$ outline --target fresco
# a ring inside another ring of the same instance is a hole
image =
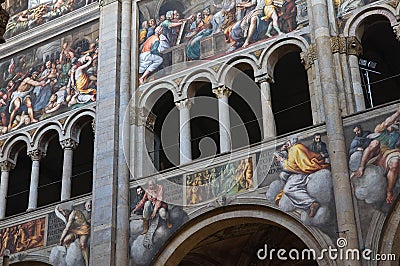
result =
[[[178,7],[172,2],[167,2],[161,6],[159,12],[146,17],[142,15],[139,22],[141,26],[139,33],[139,71],[140,77],[139,81],[142,85],[151,74],[178,62],[198,60],[219,54],[224,54],[240,48],[245,48],[257,41],[293,31],[299,26],[296,20],[297,12],[297,7],[294,0],[287,0],[283,1],[277,0],[246,0],[242,2],[233,0],[224,0],[220,1],[196,1],[202,3],[190,3],[194,1],[186,1]],[[146,13],[148,7],[140,7],[141,14]],[[213,50],[216,46],[225,48],[217,50]],[[219,44],[210,45],[207,41],[213,43],[217,42]]]
[[[90,199],[83,204],[75,206],[74,207],[72,202],[68,202],[57,205],[54,211],[55,216],[60,220],[58,222],[52,214],[49,215],[49,227],[50,235],[48,232],[48,239],[57,239],[57,246],[51,249],[49,260],[54,266],[69,265],[89,265],[89,245],[91,222],[91,218],[92,204]],[[50,226],[50,219],[52,223]],[[51,243],[47,243],[49,246]]]
[[[7,10],[11,16],[7,25],[5,34],[4,35],[5,39],[10,38],[28,30],[32,29],[38,26],[55,19],[94,2],[94,0],[53,0],[55,1],[47,0],[12,0],[7,2]]]
[[[188,220],[188,214],[182,209],[182,204],[175,205],[174,202],[183,202],[182,193],[176,193],[178,186],[182,192],[182,186],[181,182],[175,183],[178,177],[167,180],[162,180],[150,179],[145,185],[136,187],[131,190],[131,196],[130,237],[129,241],[131,258],[134,265],[151,265],[152,260],[160,248],[167,240],[182,224]],[[172,199],[172,203],[168,201]]]
[[[41,218],[17,225],[0,230],[0,255],[2,256],[7,248],[10,252],[10,254],[16,253],[43,246],[45,237],[44,237],[46,218]]]
[[[355,190],[355,195],[357,199],[366,203],[383,212],[387,212],[390,206],[395,202],[400,190],[400,183],[398,178],[400,157],[400,135],[399,131],[400,105],[396,112],[389,114],[385,117],[381,117],[369,123],[355,125],[352,127],[353,137],[350,143],[349,152],[350,157],[349,162],[349,167],[352,174],[352,179]]]
[[[77,108],[96,101],[97,81],[98,41],[98,25],[94,25],[76,30],[59,38],[0,61],[0,135],[72,109]]]
[[[279,179],[272,182],[267,189],[266,196],[268,201],[278,206],[282,211],[289,212],[297,211],[301,213],[301,220],[307,225],[313,225],[329,232],[329,226],[336,226],[330,223],[334,222],[334,203],[332,178],[331,176],[328,151],[326,145],[322,140],[322,134],[316,133],[313,137],[312,142],[307,146],[299,141],[297,136],[289,137],[285,143],[274,153],[275,159],[280,165]]]
[[[203,203],[224,196],[229,196],[255,188],[254,179],[255,174],[253,174],[254,156],[248,158],[235,161],[225,164],[207,169],[203,171],[184,176],[185,178],[186,186],[185,205],[193,205]]]

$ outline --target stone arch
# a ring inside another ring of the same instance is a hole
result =
[[[210,70],[205,69],[201,69],[193,72],[182,80],[181,84],[182,98],[190,98],[194,96],[196,91],[194,90],[196,89],[191,86],[194,82],[209,82],[213,85],[211,86],[213,87],[218,85],[217,79],[216,81],[215,76]]]
[[[49,261],[49,260],[48,256],[41,255],[37,254],[27,254],[21,253],[26,256],[21,260],[16,261],[12,259],[14,257],[12,256],[11,255],[10,261],[10,265],[17,266],[42,266],[51,265]],[[18,257],[15,258],[18,259]]]
[[[177,101],[179,97],[177,93],[177,89],[178,85],[171,82],[162,82],[148,87],[140,96],[138,103],[139,108],[145,108],[150,111],[152,107],[156,102],[164,93],[166,91],[171,91],[173,95],[174,99],[174,101]]]
[[[95,114],[93,110],[84,110],[70,117],[69,117],[64,126],[63,135],[60,135],[60,141],[64,139],[66,139],[70,138],[78,142],[79,142],[79,138],[81,130],[84,126],[91,122],[93,122],[94,117],[95,119]]]
[[[303,38],[299,37],[291,37],[287,38],[281,39],[277,42],[276,42],[265,50],[262,53],[260,57],[260,66],[266,66],[267,74],[273,78],[274,71],[276,63],[285,55],[291,52],[297,51],[306,52],[309,45],[307,41]]]
[[[384,254],[394,254],[398,257],[400,253],[400,247],[399,243],[400,235],[400,200],[397,201],[393,208],[391,213],[389,213],[383,225],[381,230],[377,234],[379,238],[379,253]]]
[[[61,124],[57,121],[44,125],[39,128],[38,129],[35,133],[33,137],[32,144],[31,143],[32,150],[38,149],[38,148],[43,150],[45,152],[47,149],[48,144],[50,140],[54,137],[50,132],[51,131],[56,131],[58,134],[59,139],[61,138],[62,134]]]
[[[323,234],[317,229],[306,227],[298,220],[285,213],[270,207],[259,205],[241,204],[239,205],[233,205],[215,209],[207,212],[207,209],[200,215],[194,218],[177,231],[162,249],[155,260],[155,264],[166,265],[177,265],[189,251],[204,239],[220,230],[237,223],[243,224],[254,223],[258,223],[275,225],[286,229],[300,238],[309,249],[320,250],[334,245],[328,236]],[[336,265],[336,262],[332,261],[327,258],[323,258],[325,259],[318,262],[322,265]]]
[[[244,63],[249,65],[253,68],[254,76],[258,76],[260,71],[260,69],[257,64],[256,59],[254,56],[247,55],[245,56],[235,57],[230,60],[223,66],[222,66],[218,76],[218,80],[225,85],[230,88],[232,87],[232,80],[233,82],[232,74],[233,76],[236,71],[240,71],[235,68],[235,66],[241,63]]]
[[[378,6],[366,6],[361,8],[360,11],[352,15],[348,20],[344,28],[343,33],[346,37],[352,36],[356,36],[360,41],[365,29],[362,28],[363,21],[368,17],[375,15],[380,15],[386,18],[390,23],[392,27],[397,23],[396,14],[396,10],[392,7],[386,4],[383,4]]]
[[[4,146],[2,153],[2,158],[3,160],[7,160],[7,159],[14,164],[16,164],[16,159],[18,156],[18,154],[25,145],[29,148],[31,143],[30,136],[24,133],[21,133],[7,140]]]

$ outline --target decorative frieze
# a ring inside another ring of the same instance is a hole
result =
[[[339,53],[343,54],[347,52],[347,44],[346,37],[345,37],[333,36],[335,37],[331,37],[331,47],[332,53]]]

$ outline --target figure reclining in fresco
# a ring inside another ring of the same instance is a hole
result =
[[[73,210],[71,206],[66,206],[58,205],[55,210],[56,215],[63,220],[66,225],[63,231],[59,241],[59,246],[65,245],[68,249],[71,243],[78,239],[79,243],[86,266],[90,265],[89,264],[89,250],[87,244],[88,239],[90,234],[90,224],[87,220],[84,213],[80,210]]]
[[[283,193],[287,196],[296,208],[307,210],[309,217],[314,217],[320,205],[315,199],[311,197],[307,191],[308,175],[316,172],[320,170],[329,168],[329,164],[325,163],[325,159],[321,155],[311,151],[307,147],[300,143],[296,137],[292,137],[284,144],[279,152],[275,153],[276,160],[280,163],[283,169],[280,175],[281,181],[285,183],[283,190],[276,196],[276,202],[278,202],[283,195]]]
[[[143,230],[142,234],[146,234],[149,228],[149,221],[155,219],[157,214],[167,223],[167,228],[172,228],[172,224],[169,221],[168,212],[168,208],[167,204],[163,200],[163,186],[156,184],[155,178],[148,181],[148,186],[142,199],[136,206],[132,213],[134,213],[139,210],[143,207]]]
[[[384,174],[387,180],[386,195],[386,203],[389,204],[393,203],[394,198],[393,191],[394,186],[398,178],[400,167],[400,136],[398,132],[399,126],[397,121],[400,116],[400,105],[396,112],[387,118],[381,123],[376,126],[374,130],[374,135],[369,137],[373,139],[365,150],[364,150],[359,168],[352,175],[359,178],[363,176],[367,164],[371,164],[382,167],[384,171]]]

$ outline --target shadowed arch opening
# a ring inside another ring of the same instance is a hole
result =
[[[279,59],[276,64],[274,70],[274,83],[270,84],[271,92],[272,112],[273,110],[276,125],[277,135],[280,135],[313,125],[309,88],[306,70],[301,62],[300,55],[300,49],[286,54]]]
[[[179,112],[175,106],[173,94],[170,90],[163,90],[162,94],[159,93],[158,98],[150,108],[151,111],[155,116],[154,130],[153,128],[154,137],[152,138],[146,135],[146,144],[150,158],[152,158],[155,168],[160,171],[168,169],[179,165]]]
[[[29,192],[30,180],[31,168],[32,162],[30,158],[27,154],[27,147],[25,142],[19,140],[15,145],[11,151],[11,157],[16,159],[16,164],[14,168],[10,171],[8,187],[7,195],[6,200],[6,217],[9,216],[25,212],[28,207]]]
[[[93,165],[94,143],[94,135],[91,120],[89,120],[82,126],[79,137],[79,143],[78,147],[74,150],[73,159],[72,175],[71,188],[71,197],[73,197],[92,192],[93,174]]]
[[[48,130],[43,137],[42,141],[47,142],[46,156],[40,160],[39,176],[38,199],[38,207],[44,206],[61,200],[61,185],[63,162],[63,151],[60,144],[57,130]]]
[[[262,138],[260,125],[261,125],[262,116],[261,107],[261,93],[259,88],[254,81],[254,71],[251,65],[246,63],[239,63],[234,66],[238,71],[238,75],[235,75],[232,82],[232,93],[229,99],[229,105],[235,113],[230,113],[231,124],[232,144],[233,149],[260,142]]]
[[[13,263],[10,265],[17,266],[47,266],[52,265],[47,263],[35,261],[24,261],[22,262]]]
[[[376,63],[376,67],[361,66],[360,70],[363,87],[364,97],[367,108],[379,105],[396,100],[400,98],[400,48],[400,44],[395,35],[392,27],[389,21],[385,16],[379,15],[371,15],[365,19],[359,28],[364,31],[361,39],[361,43],[363,48],[363,52],[360,58],[368,61]],[[370,64],[369,66],[374,66]]]

